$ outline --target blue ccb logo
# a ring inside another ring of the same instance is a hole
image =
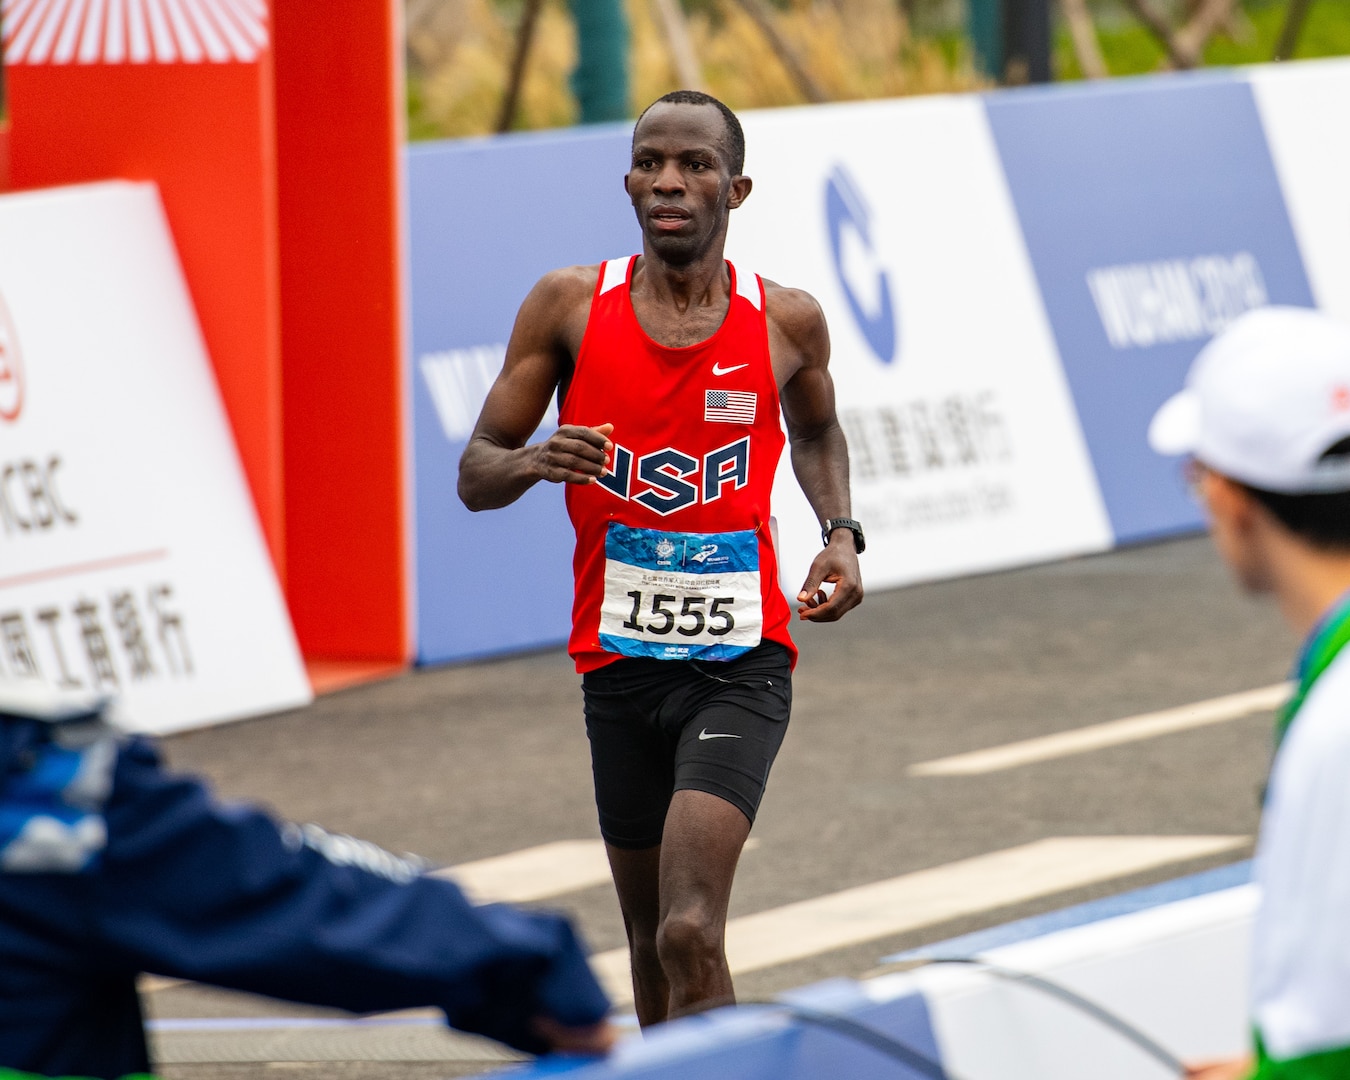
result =
[[[825,208],[835,271],[851,311],[871,349],[883,364],[890,364],[896,356],[898,335],[892,293],[888,273],[879,263],[871,235],[868,209],[852,178],[842,165],[836,165],[826,183]]]

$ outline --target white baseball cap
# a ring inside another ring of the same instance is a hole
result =
[[[1330,447],[1350,436],[1350,327],[1314,310],[1289,307],[1268,307],[1249,312],[1235,320],[1200,351],[1188,372],[1184,389],[1164,403],[1152,420],[1147,437],[1152,448],[1163,455],[1190,454],[1206,466],[1234,480],[1259,489],[1290,495],[1350,491],[1350,458],[1319,460]]]

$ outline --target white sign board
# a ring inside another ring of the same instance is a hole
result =
[[[727,255],[773,280],[811,292],[825,309],[833,345],[831,367],[851,454],[853,510],[866,529],[865,585],[889,586],[1108,549],[1113,537],[980,99],[962,97],[779,110],[746,116],[747,173],[766,179],[732,216]],[[786,590],[795,595],[820,544],[818,528],[784,458],[775,491]]]
[[[164,732],[300,705],[312,696],[286,610],[259,528],[156,190],[149,184],[109,183],[0,197],[0,678],[42,677],[54,683],[117,695],[123,716],[139,731]]]
[[[1350,322],[1350,200],[1346,193],[1350,177],[1350,129],[1343,120],[1350,100],[1350,61],[1338,60],[1259,66],[1248,73],[1312,290],[1319,307],[1341,319]]]

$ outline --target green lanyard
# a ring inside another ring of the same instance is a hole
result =
[[[1343,648],[1350,643],[1350,596],[1342,598],[1314,632],[1304,650],[1299,667],[1299,684],[1292,698],[1279,712],[1276,727],[1276,746],[1282,742],[1290,726],[1316,681],[1329,667]]]

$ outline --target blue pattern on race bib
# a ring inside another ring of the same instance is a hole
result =
[[[680,533],[641,528],[631,528],[611,522],[606,535],[606,559],[653,571],[665,570],[696,574],[720,574],[759,571],[759,546],[754,531],[715,533]]]

